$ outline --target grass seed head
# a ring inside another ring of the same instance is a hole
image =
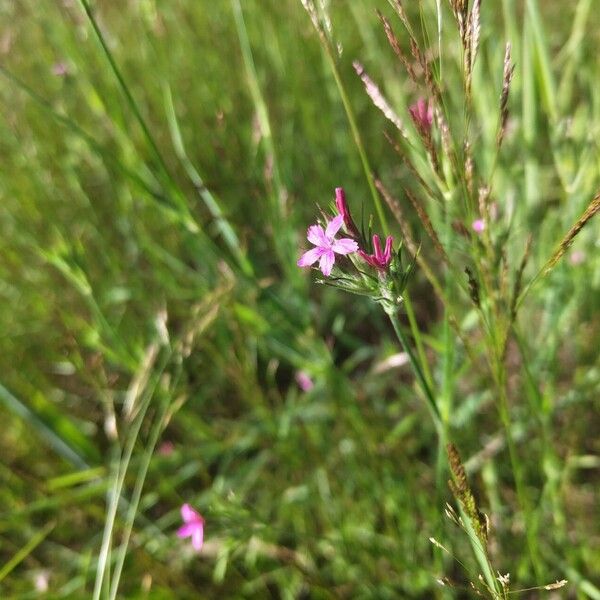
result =
[[[508,109],[508,101],[511,83],[514,73],[515,65],[511,63],[511,43],[506,44],[503,68],[503,77],[502,90],[500,100],[500,125],[497,136],[497,148],[501,146],[504,139],[509,112]]]
[[[447,451],[451,472],[454,478],[448,482],[452,492],[455,497],[460,503],[464,512],[469,519],[477,537],[485,549],[487,547],[488,535],[488,528],[487,521],[484,514],[480,512],[468,482],[465,470],[456,447],[451,443],[447,445]]]

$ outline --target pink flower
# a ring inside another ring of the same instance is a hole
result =
[[[308,374],[304,371],[298,371],[295,376],[296,382],[302,391],[307,392],[313,389],[314,383]]]
[[[429,102],[421,97],[418,101],[409,107],[409,112],[414,123],[423,135],[429,135],[430,133],[433,121],[433,105],[430,99]]]
[[[570,257],[570,261],[572,265],[576,266],[582,264],[586,259],[586,255],[583,251],[577,250],[571,253]]]
[[[178,538],[184,538],[191,537],[191,542],[194,549],[199,552],[202,548],[204,539],[204,518],[192,508],[188,503],[182,505],[181,510],[181,515],[184,522],[184,525],[178,529],[177,534]]]
[[[336,200],[335,201],[338,212],[343,218],[343,222],[348,233],[353,236],[358,238],[359,236],[358,230],[353,220],[347,203],[345,197],[344,189],[340,187],[335,189]]]
[[[485,221],[482,219],[476,219],[472,224],[472,228],[475,232],[479,234],[483,232],[485,229]]]
[[[167,440],[161,443],[158,449],[158,454],[162,456],[168,456],[172,455],[175,449],[175,444],[174,446],[173,442]]]
[[[362,249],[358,251],[359,255],[369,264],[374,267],[380,269],[385,270],[391,262],[392,256],[392,251],[393,237],[389,236],[387,237],[384,251],[382,251],[379,236],[375,234],[373,237],[373,242],[374,254],[370,255],[366,254]]]
[[[56,76],[61,77],[68,75],[70,71],[69,67],[67,63],[62,61],[55,63],[52,67],[52,74]]]
[[[308,228],[307,239],[316,247],[303,254],[296,264],[300,267],[307,267],[319,260],[319,266],[324,276],[330,276],[335,260],[335,254],[345,255],[358,251],[358,246],[357,242],[349,238],[335,239],[335,235],[337,234],[343,223],[344,217],[340,214],[327,223],[325,231],[320,225],[314,225]]]

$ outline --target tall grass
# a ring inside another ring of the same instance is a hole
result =
[[[481,4],[476,51],[461,41],[457,15],[462,2],[291,2],[39,2],[25,0],[0,6],[0,299],[0,372],[1,448],[0,589],[3,597],[60,597],[370,597],[445,598],[465,596],[481,572],[492,596],[569,579],[557,593],[566,598],[600,598],[598,395],[600,386],[598,218],[600,109],[595,54],[600,23],[590,0],[559,8],[531,0]],[[312,284],[295,265],[306,227],[343,184],[355,216],[374,214],[373,229],[393,233],[418,260],[396,325],[404,350],[384,315],[368,300]],[[206,517],[206,545],[199,556],[174,536],[183,502],[189,502]],[[408,109],[420,98],[433,99],[436,111],[430,140],[413,123]],[[490,522],[485,544],[479,542],[468,493]],[[456,461],[446,462],[445,441],[459,448],[467,484]],[[297,371],[309,373],[315,388],[303,393],[294,382]],[[439,424],[427,412],[427,389],[439,412]],[[496,578],[510,572],[510,585]]]

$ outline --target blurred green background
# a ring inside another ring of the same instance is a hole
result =
[[[437,441],[406,365],[384,314],[367,300],[311,283],[312,276],[296,267],[306,228],[331,201],[334,187],[343,185],[356,215],[375,211],[331,63],[302,4],[291,0],[103,0],[86,6],[77,0],[5,0],[0,3],[0,335],[0,595],[4,598],[231,598],[468,598],[468,591],[442,589],[435,580],[445,575],[465,586],[479,574],[465,535],[443,517],[447,474],[436,474]],[[521,314],[521,348],[508,356],[511,415],[543,563],[543,581],[535,579],[525,553],[523,529],[486,363],[479,355],[483,341],[461,271],[474,256],[458,233],[447,231],[446,250],[461,268],[449,284],[460,329],[478,353],[469,358],[427,280],[418,271],[409,287],[433,376],[452,406],[450,425],[482,508],[491,517],[494,566],[522,588],[568,578],[570,583],[553,597],[600,599],[600,407],[598,223],[591,221],[556,268],[531,292]],[[483,172],[492,162],[505,41],[511,40],[516,71],[511,91],[509,131],[494,174],[502,224],[498,236],[513,267],[520,259],[528,233],[534,240],[527,279],[539,269],[600,187],[599,15],[594,0],[567,2],[483,2],[481,49],[473,86],[475,161]],[[407,108],[423,94],[407,77],[387,41],[375,9],[385,12],[401,38],[402,25],[386,0],[325,2],[337,48],[335,60],[373,170],[400,199],[415,236],[440,277],[445,272],[401,189],[415,178],[384,136],[398,133],[371,103],[351,63],[359,59],[403,120],[409,121]],[[464,111],[458,39],[448,2],[441,2],[442,53],[448,122],[460,121]],[[189,502],[206,517],[206,544],[200,556],[175,536],[183,502]],[[436,1],[407,7],[416,29],[428,33],[433,61],[438,59]],[[428,541],[432,535],[469,567],[470,573]],[[315,386],[305,393],[295,381],[299,371],[309,375]]]

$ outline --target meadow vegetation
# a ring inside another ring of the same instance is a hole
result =
[[[548,3],[540,0],[352,0],[174,0],[23,0],[0,3],[0,533],[0,596],[4,598],[447,598],[490,597],[557,598],[600,599],[600,216],[600,62],[600,16],[593,0]],[[343,187],[357,225],[393,237],[407,264],[415,264],[395,309],[323,284],[295,263],[307,245],[306,228],[332,209],[337,187]],[[199,553],[177,535],[184,503],[203,515],[205,543]]]

